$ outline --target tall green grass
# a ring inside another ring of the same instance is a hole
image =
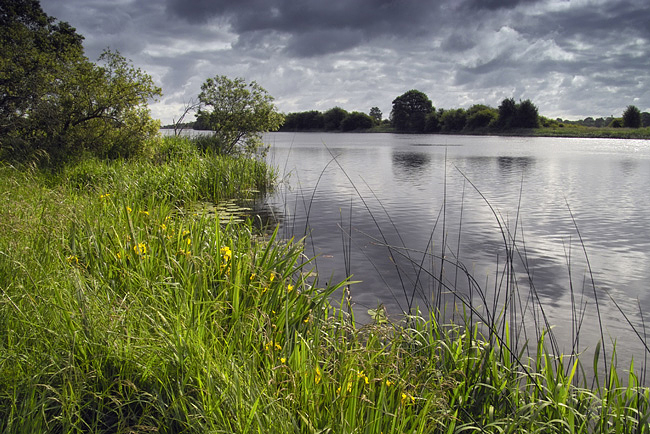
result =
[[[516,349],[505,314],[479,318],[472,305],[458,303],[461,320],[449,325],[432,311],[412,314],[399,321],[389,320],[381,308],[376,310],[373,323],[361,326],[334,299],[349,282],[325,284],[318,278],[300,240],[279,239],[277,232],[259,234],[249,225],[221,224],[210,215],[181,211],[193,201],[219,200],[270,184],[266,175],[257,182],[244,181],[252,163],[233,160],[209,161],[179,141],[152,161],[102,163],[92,160],[50,175],[0,167],[0,258],[0,432],[77,432],[370,433],[617,433],[648,432],[648,390],[641,385],[632,368],[624,378],[610,363],[608,377],[593,388],[576,381],[577,373],[585,368],[578,359],[559,356],[547,349],[547,334],[541,334],[533,358]],[[213,177],[239,186],[230,191]]]

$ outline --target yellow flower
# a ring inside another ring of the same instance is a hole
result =
[[[386,380],[385,383],[387,387],[389,387],[393,384],[395,384],[389,380]]]
[[[268,286],[264,286],[262,289],[262,294],[263,294],[269,290],[269,287]]]
[[[401,398],[402,398],[401,401],[402,404],[409,403],[407,404],[412,404],[415,402],[415,398],[411,395],[407,393],[403,392],[402,391]],[[409,401],[410,399],[410,403]]]
[[[272,283],[274,281],[275,277],[275,273],[272,272],[269,278],[269,281]]]
[[[286,363],[286,358],[282,357],[280,360],[282,364]]]
[[[281,350],[283,348],[276,342],[268,342],[265,346],[265,350],[269,351],[269,350],[273,349],[277,351]]]
[[[187,242],[188,247],[190,245],[191,245],[192,240],[190,239],[192,238],[189,238],[186,240]]]
[[[149,213],[150,212],[146,211],[142,210],[141,209],[140,214],[147,215],[148,217]]]
[[[251,281],[253,281],[255,279],[256,275],[256,273],[252,273],[249,279]]]
[[[182,232],[182,236],[184,237],[190,234],[190,231],[189,230],[185,230]]]
[[[166,231],[167,227],[164,223],[160,225],[162,231]]]
[[[117,251],[116,256],[119,261],[122,257],[121,253],[119,252],[118,253]]]
[[[112,195],[109,193],[105,193],[107,194],[102,194],[100,195],[100,199],[106,199]]]
[[[132,212],[132,208],[129,206],[127,206],[126,209],[128,213],[131,213]]]
[[[232,257],[232,253],[231,249],[227,246],[225,246],[220,249],[220,253],[222,256],[224,262],[226,262],[230,261]]]
[[[137,256],[138,255],[142,255],[146,254],[147,250],[146,245],[145,243],[139,243],[133,247],[133,249]]]
[[[287,291],[290,292],[294,289],[294,285],[289,284],[287,287]]]
[[[315,372],[315,376],[314,380],[316,384],[320,383],[321,379],[321,372],[318,366],[317,365]]]
[[[357,374],[358,378],[363,378],[365,383],[365,384],[369,384],[369,379],[365,374],[363,371],[358,371]]]
[[[71,255],[66,258],[68,263],[73,264],[79,265],[79,260],[77,256],[73,255]]]

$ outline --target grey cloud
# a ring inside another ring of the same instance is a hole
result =
[[[326,109],[339,105],[347,110],[366,110],[377,105],[387,116],[393,98],[414,87],[428,94],[436,107],[452,108],[475,103],[497,104],[505,97],[532,99],[544,115],[571,117],[618,113],[618,108],[635,102],[642,110],[650,109],[650,59],[650,11],[645,0],[597,0],[586,2],[551,0],[381,0],[228,0],[126,0],[114,3],[101,0],[41,0],[44,11],[71,24],[84,36],[87,55],[94,60],[105,46],[116,49],[155,78],[165,94],[164,104],[155,105],[155,115],[169,123],[179,104],[196,96],[201,83],[209,76],[224,74],[257,81],[275,97],[280,111]]]
[[[343,51],[358,45],[365,39],[360,31],[352,29],[346,29],[334,30],[322,29],[301,34],[300,37],[293,38],[286,49],[290,54],[294,54],[300,57],[308,57]]]
[[[488,10],[507,9],[511,9],[516,7],[520,5],[528,5],[542,1],[543,0],[467,0],[463,5],[463,7],[469,9]]]
[[[438,7],[418,0],[332,0],[327,2],[284,0],[244,0],[239,2],[198,0],[168,0],[167,9],[174,15],[190,22],[203,23],[215,17],[222,17],[229,23],[233,31],[244,38],[248,33],[275,32],[289,36],[288,53],[299,56],[309,56],[337,52],[356,46],[364,42],[386,35],[393,37],[417,37],[428,33],[437,27],[434,24]]]

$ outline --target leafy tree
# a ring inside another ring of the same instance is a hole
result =
[[[517,106],[513,98],[505,98],[501,103],[498,109],[498,116],[496,126],[503,129],[511,128],[516,121],[517,111]]]
[[[623,128],[623,119],[621,118],[612,118],[608,125],[608,127],[613,128]]]
[[[646,112],[642,112],[644,113],[641,113],[641,119],[642,127],[646,127],[650,126],[650,113]]]
[[[442,115],[441,120],[442,131],[449,132],[457,132],[463,130],[466,124],[467,117],[465,109],[459,108],[458,109],[446,110]]]
[[[379,125],[381,123],[383,114],[382,114],[381,110],[377,107],[372,107],[369,112],[369,116],[374,120],[375,124]]]
[[[641,125],[641,112],[637,107],[633,105],[629,105],[626,109],[623,114],[623,126],[629,128],[639,128]]]
[[[199,118],[203,117],[206,124],[214,133],[213,137],[214,151],[227,154],[239,151],[253,153],[260,149],[262,144],[261,136],[263,132],[275,131],[282,125],[284,118],[276,109],[273,103],[273,97],[263,88],[254,81],[248,84],[241,78],[231,79],[222,75],[209,78],[203,83],[199,97],[201,105],[198,114]]]
[[[426,115],[425,122],[425,128],[424,132],[431,133],[439,132],[441,129],[441,122],[440,120],[444,111],[443,109],[438,109],[438,111],[434,110]]]
[[[394,128],[401,132],[424,132],[426,124],[426,116],[434,110],[432,103],[424,93],[417,90],[410,90],[393,100],[393,108],[391,112],[391,121]]]
[[[536,106],[532,103],[530,99],[528,99],[521,102],[517,105],[517,112],[515,126],[519,128],[535,128],[539,127],[539,119],[538,110]]]
[[[280,129],[283,131],[307,131],[320,130],[324,129],[324,117],[322,113],[315,110],[310,111],[290,113],[286,115],[284,123]]]
[[[347,111],[339,107],[335,107],[323,113],[323,125],[325,130],[339,130],[341,127],[341,122],[349,115]]]
[[[368,115],[364,113],[358,112],[351,112],[341,123],[341,130],[346,131],[351,131],[361,129],[367,129],[372,128],[374,122],[372,118]]]
[[[49,162],[54,165],[90,153],[103,157],[129,156],[142,152],[146,141],[158,133],[158,124],[149,117],[147,100],[160,94],[160,89],[154,86],[149,76],[132,67],[117,53],[106,51],[100,58],[101,66],[96,65],[83,56],[82,37],[66,23],[57,23],[42,11],[38,2],[34,0],[0,1],[0,41],[4,48],[0,57],[0,159],[37,163]]]
[[[518,104],[511,98],[505,98],[502,102],[498,110],[498,117],[494,125],[500,128],[505,129],[512,128],[535,128],[539,126],[539,117],[537,107],[528,99]]]
[[[467,118],[466,123],[466,128],[470,130],[474,130],[483,128],[487,128],[491,124],[495,122],[498,117],[498,111],[491,107],[480,104],[476,104],[469,108],[466,114]]]
[[[2,46],[2,53],[0,57],[0,134],[4,135],[20,127],[32,105],[47,93],[50,82],[60,75],[60,70],[68,61],[81,59],[83,55],[82,41],[83,37],[65,22],[57,23],[43,12],[37,0],[1,0],[0,5],[0,42]]]

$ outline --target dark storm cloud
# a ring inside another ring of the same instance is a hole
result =
[[[168,11],[178,17],[194,23],[205,23],[216,17],[225,18],[234,32],[240,35],[262,31],[275,32],[289,36],[287,51],[291,54],[299,56],[311,56],[341,51],[354,47],[378,37],[388,35],[392,37],[414,37],[428,33],[434,21],[438,8],[428,3],[417,0],[334,0],[325,2],[319,1],[269,0],[218,1],[197,0],[167,0]]]
[[[506,9],[511,9],[521,5],[528,5],[542,1],[540,0],[469,0],[463,3],[463,7],[469,9],[489,10]]]

